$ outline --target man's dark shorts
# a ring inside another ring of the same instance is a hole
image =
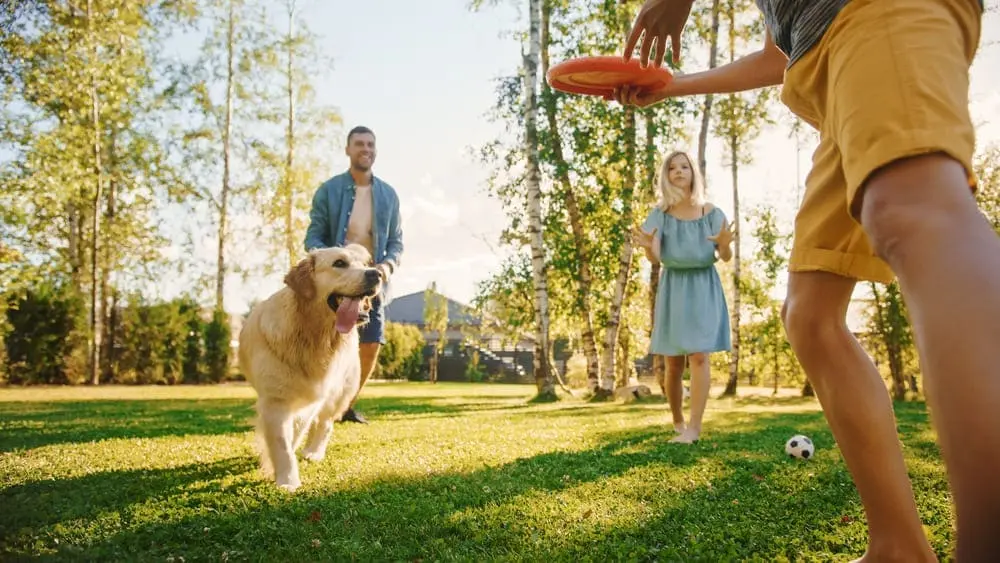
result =
[[[372,308],[369,314],[369,320],[367,324],[359,328],[359,336],[361,344],[372,343],[385,344],[384,325],[384,308],[382,304],[381,296],[376,296],[372,301]]]

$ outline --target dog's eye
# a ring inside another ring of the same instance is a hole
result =
[[[338,259],[333,263],[333,267],[338,268],[344,268],[348,267],[348,262],[343,259]]]

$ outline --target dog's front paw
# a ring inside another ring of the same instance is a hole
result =
[[[282,484],[284,485],[279,485],[279,489],[285,492],[290,493],[294,493],[302,484]]]
[[[294,492],[301,487],[301,481],[297,478],[288,478],[284,479],[278,479],[277,482],[278,487],[282,490],[290,493]]]
[[[303,452],[303,458],[308,461],[313,462],[318,462],[322,461],[325,457],[325,451],[322,450],[314,451],[307,450]]]

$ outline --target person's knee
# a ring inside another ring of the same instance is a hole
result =
[[[707,365],[708,361],[708,355],[705,353],[694,353],[689,356],[689,360],[691,365],[692,370],[703,369]]]
[[[896,266],[926,246],[926,236],[942,236],[952,229],[964,228],[977,212],[964,168],[960,163],[943,154],[935,153],[896,161],[873,173],[866,182],[854,204],[860,208],[860,220],[877,255],[891,265]]]
[[[672,356],[667,358],[668,370],[669,374],[674,375],[678,375],[683,373],[685,366],[685,358],[682,356]]]
[[[824,346],[829,337],[837,335],[837,331],[846,330],[846,308],[854,282],[831,274],[816,272],[815,273],[795,274],[797,280],[789,286],[789,290],[781,311],[781,318],[789,341],[799,354],[810,346]]]

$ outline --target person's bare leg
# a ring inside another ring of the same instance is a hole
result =
[[[356,394],[350,405],[352,408],[365,384],[373,372],[375,367],[381,344],[377,343],[364,343],[360,344],[361,375],[360,385]]]
[[[846,315],[855,280],[824,272],[792,272],[789,276],[788,295],[782,313],[788,338],[815,391],[859,493],[866,513],[870,538],[865,560],[918,562],[936,560],[923,531],[902,453],[888,391],[876,368],[847,327]]]
[[[977,208],[968,187],[964,167],[944,155],[936,154],[899,161],[871,175],[861,200],[861,220],[877,250],[897,274],[910,315],[923,370],[928,399],[954,495],[957,517],[957,561],[994,561],[1000,549],[1000,481],[995,477],[1000,471],[1000,323],[1000,240]]]
[[[667,376],[666,389],[671,410],[674,428],[675,432],[680,433],[685,429],[685,422],[683,412],[683,375],[685,367],[685,356],[667,356]]]
[[[692,443],[698,440],[702,429],[702,422],[711,384],[710,367],[707,354],[703,353],[689,354],[691,378],[691,395],[690,399],[691,409],[691,414],[689,422],[686,427],[672,442],[683,443]]]
[[[357,392],[351,401],[347,411],[341,416],[341,421],[347,421],[367,424],[367,420],[354,409],[354,405],[360,395],[363,388],[366,382],[374,370],[381,344],[377,342],[372,343],[361,343],[359,346],[359,352],[361,368],[361,374],[360,383]]]

